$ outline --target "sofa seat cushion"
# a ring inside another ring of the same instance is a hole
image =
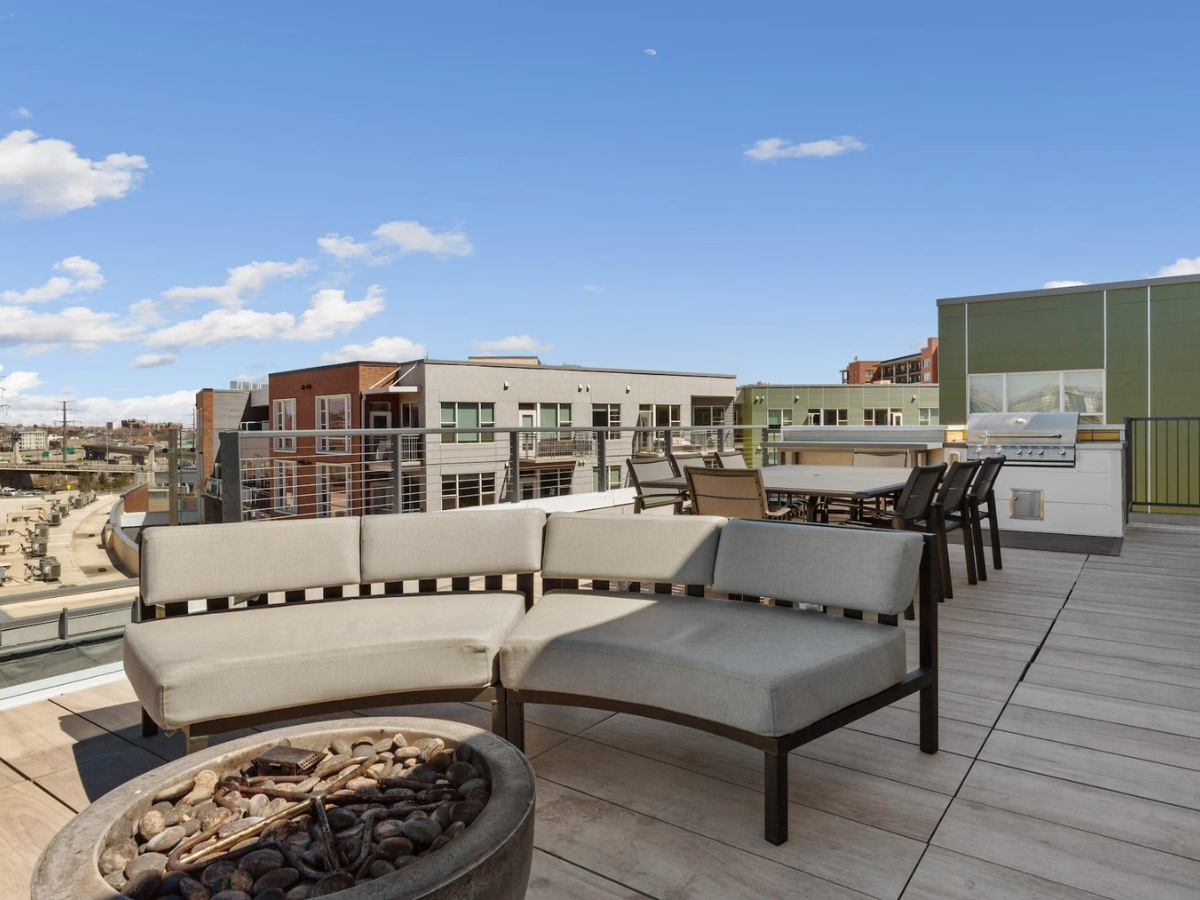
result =
[[[564,590],[547,593],[506,638],[500,654],[500,677],[507,689],[557,692],[652,706],[768,736],[786,735],[901,681],[906,673],[905,631],[898,627],[758,604],[639,593]]]
[[[160,726],[174,728],[193,723],[326,702],[400,692],[439,689],[481,689],[495,683],[497,653],[503,640],[524,614],[524,596],[515,592],[474,592],[356,598],[351,600],[280,605],[232,612],[166,618],[126,626],[123,665],[142,705]]]

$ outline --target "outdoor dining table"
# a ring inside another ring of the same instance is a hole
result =
[[[818,498],[833,498],[857,501],[867,501],[898,494],[904,489],[909,470],[891,467],[812,465],[780,465],[761,468],[764,489],[767,493],[785,496],[790,503],[797,496],[807,498],[806,517],[811,521],[815,519]],[[686,492],[688,488],[685,476],[643,482],[643,487],[668,488]]]

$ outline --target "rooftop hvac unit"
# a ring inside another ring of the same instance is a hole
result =
[[[32,540],[24,549],[25,555],[30,558],[38,558],[45,557],[47,550],[47,541]]]
[[[49,527],[47,523],[41,522],[32,525],[30,537],[36,540],[44,540],[48,538],[49,532]]]
[[[55,508],[50,511],[48,515],[48,523],[52,526],[57,526],[61,524],[63,516],[59,509]]]
[[[40,560],[40,576],[43,581],[58,581],[61,576],[61,565],[56,557],[51,557],[47,556]]]

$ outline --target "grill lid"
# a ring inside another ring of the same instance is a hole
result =
[[[1077,439],[1079,412],[1052,413],[1048,412],[1016,413],[976,413],[968,415],[967,428],[967,445],[1033,445],[1044,446],[1073,445]]]

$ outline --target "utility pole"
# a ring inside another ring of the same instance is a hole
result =
[[[180,437],[179,430],[173,427],[168,430],[168,523],[172,527],[179,525],[179,493],[178,486],[179,472],[178,461]]]
[[[68,400],[61,401],[62,407],[62,432],[60,446],[63,466],[65,467],[67,463],[67,424]]]

